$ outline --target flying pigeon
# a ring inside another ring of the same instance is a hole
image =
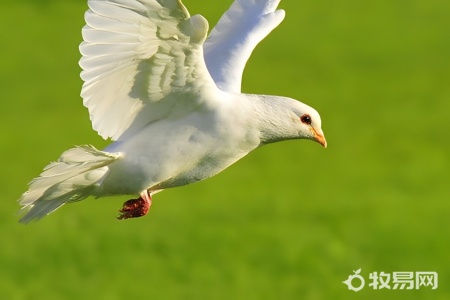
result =
[[[85,18],[86,24],[82,30],[83,41],[80,46],[83,85],[81,93],[84,105],[88,108],[93,127],[101,137],[114,141],[102,151],[90,146],[80,146],[65,151],[57,161],[49,164],[39,176],[30,182],[28,191],[18,200],[25,214],[20,221],[25,223],[42,218],[65,204],[82,200],[90,196],[98,198],[113,195],[140,195],[137,199],[128,200],[124,204],[117,219],[135,218],[147,214],[154,194],[169,188],[185,185],[214,176],[260,146],[289,139],[309,139],[327,145],[321,126],[321,119],[317,111],[304,103],[285,97],[241,93],[242,74],[246,63],[256,45],[283,21],[286,12],[277,9],[280,0],[235,0],[208,36],[208,21],[200,15],[191,16],[180,0],[89,0]]]

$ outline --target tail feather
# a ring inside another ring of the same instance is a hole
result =
[[[84,199],[93,193],[95,189],[109,169],[108,165],[121,158],[121,153],[111,153],[98,150],[91,146],[80,146],[66,151],[61,156],[57,162],[54,162],[45,167],[43,172],[36,178],[30,182],[28,191],[23,194],[19,202],[23,206],[21,211],[27,211],[27,213],[19,222],[25,223],[39,219],[49,214],[65,204],[71,202],[79,201]]]

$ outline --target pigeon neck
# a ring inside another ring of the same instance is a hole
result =
[[[256,125],[260,133],[261,144],[267,144],[285,140],[299,138],[299,133],[295,125],[296,116],[295,115],[286,103],[287,99],[283,98],[284,97],[254,95],[254,111],[257,115],[255,119],[258,123]]]

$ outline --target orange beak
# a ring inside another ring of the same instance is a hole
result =
[[[319,143],[325,148],[327,147],[327,142],[321,129],[317,130],[312,127],[311,126],[311,130],[314,136],[314,140]]]

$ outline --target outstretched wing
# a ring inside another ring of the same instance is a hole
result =
[[[225,91],[234,92],[241,92],[242,74],[246,63],[257,44],[263,39],[275,28],[281,23],[286,13],[282,10],[276,10],[280,0],[235,0],[231,7],[221,18],[210,34],[204,45],[204,54],[207,67],[217,86]]]
[[[204,87],[216,87],[205,66],[202,47],[208,31],[208,22],[200,15],[190,17],[188,12],[180,0],[88,0],[89,9],[85,15],[86,25],[82,31],[84,40],[80,46],[81,57],[80,64],[83,70],[81,74],[84,83],[81,94],[84,100],[84,105],[88,108],[93,127],[103,138],[119,139],[124,132],[138,130],[150,122],[167,117],[177,110],[180,114],[185,107],[196,107],[203,98],[198,96]],[[192,103],[181,103],[187,101]]]

